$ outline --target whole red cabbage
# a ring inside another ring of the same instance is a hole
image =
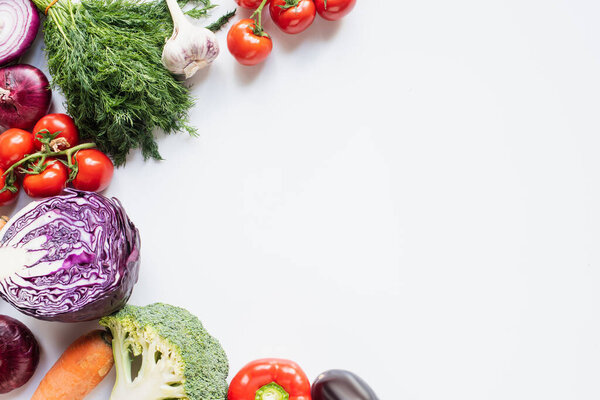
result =
[[[39,344],[30,330],[22,323],[6,315],[0,315],[0,394],[7,393],[25,384],[33,375],[38,365],[39,359]]]
[[[125,305],[138,278],[140,258],[140,240],[138,231],[128,217],[118,200],[110,199],[95,193],[67,190],[64,194],[32,203],[12,218],[0,232],[0,289],[0,296],[23,313],[40,319],[67,322],[75,322],[97,319],[113,312]]]

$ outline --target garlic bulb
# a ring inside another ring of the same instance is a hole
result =
[[[172,36],[167,40],[163,49],[162,58],[162,63],[172,74],[185,75],[186,79],[191,77],[199,70],[205,67],[214,61],[219,53],[219,47],[215,34],[211,31],[205,28],[193,25],[187,18],[177,3],[177,0],[166,0],[170,12],[174,23],[174,30]]]

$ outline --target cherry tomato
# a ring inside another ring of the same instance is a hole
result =
[[[316,8],[313,0],[299,0],[296,5],[289,6],[288,2],[285,0],[273,0],[269,7],[271,17],[277,26],[283,31],[290,34],[296,34],[301,32],[308,28],[314,21],[316,13]]]
[[[6,190],[0,193],[0,206],[6,205],[11,203],[17,198],[18,194],[18,190],[14,193],[8,190]],[[0,168],[0,190],[4,189],[6,176],[4,176],[4,174],[5,170]],[[17,181],[13,184],[19,189],[19,185]]]
[[[78,171],[72,183],[73,187],[79,190],[88,191],[101,191],[107,188],[112,178],[114,170],[114,166],[111,160],[105,154],[98,150],[94,149],[84,149],[77,152],[74,157]]]
[[[52,158],[48,158],[44,163],[46,166],[45,170],[38,174],[26,174],[23,179],[23,190],[31,197],[48,197],[60,194],[66,186],[66,184],[68,177],[68,169],[63,163],[56,159]]]
[[[236,3],[241,7],[253,10],[259,7],[262,1],[263,0],[236,0]]]
[[[255,27],[255,21],[251,19],[242,19],[232,26],[228,32],[227,41],[229,50],[239,63],[245,65],[255,65],[265,60],[272,50],[272,41],[270,37],[257,35],[254,33]]]
[[[352,11],[356,3],[356,0],[314,0],[318,14],[323,18],[327,20],[334,21],[340,19]]]
[[[25,155],[33,153],[34,149],[33,139],[33,135],[26,131],[17,128],[13,128],[6,131],[0,135],[0,168],[6,170],[13,164],[21,160]]]
[[[37,150],[41,150],[42,146],[40,139],[42,135],[38,133],[42,130],[46,129],[51,133],[60,132],[56,138],[63,138],[69,144],[60,148],[64,149],[72,147],[79,143],[79,132],[72,118],[66,114],[56,113],[54,114],[48,114],[39,120],[34,127],[33,131],[35,136],[34,141],[34,145]]]

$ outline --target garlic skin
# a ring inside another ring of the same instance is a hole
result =
[[[219,46],[215,34],[211,31],[205,28],[193,25],[187,18],[175,0],[166,0],[174,23],[174,30],[172,36],[167,40],[163,49],[162,58],[162,62],[166,69],[172,73],[178,75],[185,75],[186,80],[190,78],[199,70],[205,67],[214,61],[217,57],[219,53]]]

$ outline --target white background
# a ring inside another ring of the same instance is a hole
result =
[[[143,235],[143,264],[131,302],[140,305],[160,301],[183,306],[199,316],[228,352],[232,376],[247,362],[266,355],[295,359],[311,378],[332,367],[353,370],[370,383],[382,400],[595,399],[600,398],[600,250],[600,138],[600,2],[594,0],[416,1],[361,0],[352,14],[337,24],[318,19],[310,30],[298,36],[285,36],[267,22],[276,47],[265,65],[253,68],[238,66],[225,48],[226,31],[219,34],[223,52],[215,64],[196,79],[193,91],[198,100],[191,117],[201,133],[200,139],[179,135],[158,138],[165,162],[143,162],[139,153],[132,154],[126,167],[118,170],[107,195],[119,197]],[[75,325],[41,322],[22,316],[4,302],[0,312],[18,317],[34,331],[44,348],[39,369],[28,385],[0,399],[28,399],[43,375],[70,342],[96,324]],[[114,373],[88,398],[107,399]],[[27,61],[45,68],[39,40]],[[54,110],[63,111],[60,95],[55,95]],[[226,0],[218,12],[232,8],[233,0]],[[30,201],[22,194],[18,207]]]

